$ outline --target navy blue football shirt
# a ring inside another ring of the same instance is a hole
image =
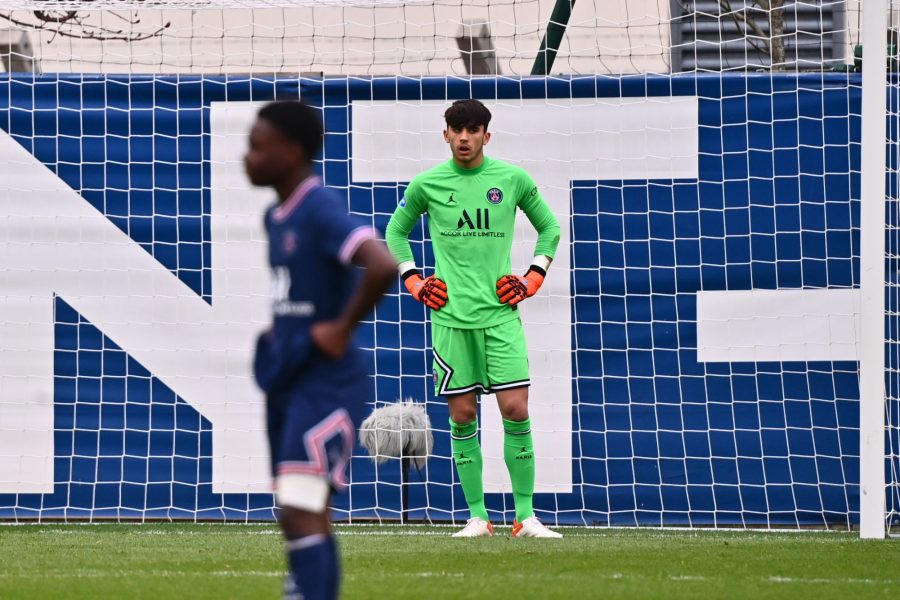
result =
[[[269,395],[283,391],[298,377],[340,382],[350,377],[365,376],[366,372],[360,351],[352,346],[343,357],[337,360],[328,359],[314,348],[309,333],[310,328],[315,322],[335,319],[340,315],[359,280],[359,272],[352,264],[352,258],[362,243],[377,236],[374,229],[346,212],[344,200],[336,193],[323,186],[320,178],[312,176],[303,181],[286,201],[269,209],[264,219],[269,241],[269,260],[272,270],[272,298],[273,320],[271,331],[260,337],[255,362],[255,370],[258,383]]]

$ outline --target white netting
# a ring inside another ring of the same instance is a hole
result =
[[[887,472],[886,515],[888,530],[900,528],[900,181],[898,177],[900,161],[900,86],[898,82],[898,34],[900,30],[900,3],[891,1],[888,43],[888,63],[889,67],[887,104],[888,114],[887,156],[886,249],[886,297],[887,337],[886,380],[887,396],[885,404],[885,414],[887,446]]]
[[[53,21],[56,11],[43,20],[32,11],[0,8],[0,16],[17,23],[8,26],[29,31],[33,48],[45,72],[210,73],[323,73],[329,75],[462,75],[467,74],[457,38],[478,33],[486,22],[501,74],[529,74],[554,4],[545,0],[436,0],[428,2],[382,3],[362,2],[234,3],[226,10],[211,9],[212,4],[154,3],[149,11],[143,3],[109,3],[120,10],[98,11],[93,3],[67,20]],[[554,73],[582,73],[667,72],[668,21],[655,0],[604,2],[599,0],[575,4]],[[88,31],[97,39],[77,39],[60,33]],[[129,43],[120,40],[137,37],[146,39]]]
[[[239,162],[254,103],[298,95],[323,108],[328,136],[322,169],[327,184],[346,192],[350,209],[382,229],[411,176],[447,157],[439,136],[441,111],[453,99],[474,95],[494,111],[492,152],[531,171],[563,225],[564,239],[545,290],[524,308],[532,352],[532,404],[539,460],[537,510],[547,522],[849,527],[858,521],[858,373],[855,358],[853,291],[859,284],[859,78],[854,62],[860,3],[817,2],[598,0],[575,3],[548,78],[529,78],[554,13],[553,0],[438,0],[419,2],[0,2],[0,64],[17,74],[0,77],[0,198],[5,218],[0,233],[3,281],[0,338],[6,344],[0,412],[0,517],[270,518],[259,396],[247,376],[251,334],[265,325],[267,280],[259,215],[270,196],[249,190]],[[337,508],[343,519],[396,518],[405,505],[413,518],[460,519],[466,514],[450,456],[446,405],[431,390],[430,344],[423,308],[395,289],[362,333],[371,354],[377,402],[413,397],[426,403],[435,431],[435,453],[422,473],[413,472],[404,505],[399,460],[374,467],[361,455],[352,462],[352,486]],[[491,399],[482,413],[486,488],[492,493],[507,489],[498,415]],[[897,517],[897,402],[888,405],[893,444],[891,515]],[[499,520],[511,518],[509,496],[488,496],[488,507]],[[430,264],[430,245],[417,228],[412,241],[420,263]],[[516,269],[529,260],[530,240],[515,246]]]

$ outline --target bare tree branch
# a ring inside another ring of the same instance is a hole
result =
[[[37,10],[33,12],[34,16],[41,21],[48,23],[64,23],[76,18],[78,13],[75,11],[56,12],[46,11],[37,11]]]
[[[745,39],[754,49],[767,55],[771,55],[769,47],[763,40],[767,40],[768,36],[754,19],[749,19],[747,13],[747,7],[743,5],[742,10],[736,10],[732,8],[730,0],[718,0],[721,10],[729,15],[734,22],[740,32],[744,34]],[[748,35],[748,28],[755,36],[755,38]],[[765,0],[756,0],[756,2],[765,2]]]
[[[770,24],[770,52],[771,62],[773,70],[784,70],[785,66],[784,13],[784,0],[771,0],[769,16]],[[763,3],[766,0],[756,0]]]
[[[170,21],[149,31],[136,31],[135,28],[140,22],[136,12],[129,10],[130,16],[126,17],[119,13],[113,13],[125,23],[124,29],[90,23],[91,14],[68,10],[51,10],[35,10],[30,12],[30,20],[18,16],[12,11],[0,12],[0,18],[14,25],[31,30],[44,30],[52,33],[51,42],[58,36],[71,38],[104,41],[124,41],[129,42],[140,41],[159,36],[171,25]],[[53,4],[55,0],[48,0],[47,4]]]

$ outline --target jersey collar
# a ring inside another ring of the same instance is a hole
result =
[[[303,201],[309,194],[313,190],[321,186],[321,179],[317,176],[313,175],[306,178],[300,183],[286,200],[274,209],[272,215],[275,220],[280,222],[286,219]]]
[[[449,161],[451,167],[457,174],[464,175],[476,175],[484,171],[489,166],[491,159],[485,155],[482,164],[477,167],[470,169],[465,169],[458,166],[452,158]]]

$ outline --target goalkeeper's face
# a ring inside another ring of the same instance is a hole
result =
[[[483,147],[490,140],[490,133],[481,125],[469,125],[464,127],[449,126],[444,132],[445,141],[450,145],[453,157],[457,163],[465,167],[477,167],[483,159]]]

